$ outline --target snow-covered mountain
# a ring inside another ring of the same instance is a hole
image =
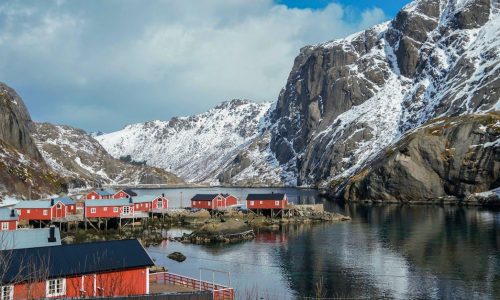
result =
[[[274,184],[328,186],[339,186],[362,171],[366,173],[370,164],[411,130],[415,130],[431,120],[500,110],[500,3],[496,0],[416,0],[402,9],[393,20],[339,40],[302,48],[296,58],[285,87],[274,105],[246,102],[229,102],[199,116],[131,125],[120,131],[96,137],[114,157],[129,156],[134,160],[173,171],[182,177],[195,182],[208,181],[238,184]],[[469,118],[456,118],[455,123]]]
[[[271,103],[256,103],[246,100],[237,99],[225,102],[214,108],[204,113],[189,117],[179,117],[166,121],[154,121],[130,125],[119,131],[94,137],[106,148],[106,150],[116,158],[128,158],[135,162],[143,162],[148,165],[162,168],[171,171],[189,182],[200,182],[219,183],[219,178],[225,167],[232,160],[244,149],[251,145],[257,138],[261,139],[261,132],[266,126],[266,114],[271,107]],[[272,184],[280,182],[279,170],[268,176],[268,183]],[[270,161],[268,165],[264,158],[261,164],[266,165],[266,170],[272,172],[274,168],[279,167],[276,162]],[[245,171],[251,173],[250,169]]]
[[[64,178],[70,188],[82,188],[105,184],[123,184],[127,185],[144,184],[174,184],[182,182],[178,177],[164,170],[157,168],[139,165],[133,165],[116,159],[109,155],[103,147],[93,138],[83,130],[63,125],[55,125],[48,123],[32,123],[32,135],[40,152],[47,163],[58,174]]]

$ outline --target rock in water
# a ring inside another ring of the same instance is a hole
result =
[[[179,252],[173,252],[167,256],[168,258],[174,260],[178,262],[182,262],[186,260],[186,256]]]

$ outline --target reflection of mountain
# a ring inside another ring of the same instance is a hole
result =
[[[500,240],[497,234],[500,220],[497,214],[478,210],[452,207],[437,209],[433,207],[401,207],[393,206],[375,207],[349,206],[351,216],[355,218],[352,224],[338,224],[300,228],[291,228],[287,245],[279,247],[277,258],[292,289],[302,295],[314,296],[315,283],[323,277],[327,287],[329,297],[449,298],[492,297],[500,292],[499,279],[500,262],[497,256],[500,245]]]

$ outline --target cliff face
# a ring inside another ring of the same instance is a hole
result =
[[[339,189],[344,199],[351,201],[368,200],[399,201],[426,201],[449,196],[463,198],[474,193],[492,190],[500,185],[500,113],[491,113],[438,119],[434,120],[407,134],[396,144],[387,148],[378,158],[355,176],[350,179],[345,186],[331,186]]]
[[[44,158],[50,166],[67,181],[70,188],[77,188],[107,184],[120,184],[124,185],[147,184],[175,184],[182,183],[181,179],[174,175],[161,169],[140,165],[133,165],[116,159],[109,155],[106,151],[97,141],[84,131],[68,126],[45,123],[33,123],[34,133],[33,135],[37,145]]]
[[[402,9],[392,21],[340,40],[314,46],[304,47],[296,59],[285,88],[281,93],[272,116],[274,125],[271,147],[281,165],[297,175],[298,185],[319,184],[350,177],[387,146],[398,139],[407,131],[417,127],[435,117],[461,115],[497,109],[500,91],[500,62],[498,33],[500,29],[497,1],[483,0],[462,1],[458,0],[417,0]]]
[[[57,174],[46,164],[36,146],[31,134],[31,118],[22,100],[14,90],[0,82],[0,196],[10,195],[29,198],[34,198],[59,193],[66,191],[66,185],[62,178]]]

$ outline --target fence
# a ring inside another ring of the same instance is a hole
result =
[[[187,287],[197,291],[211,291],[213,296],[213,300],[230,300],[234,299],[234,290],[233,288],[217,284],[179,275],[167,272],[163,272],[159,273],[155,273],[150,275],[150,281],[156,282],[160,284],[166,284],[179,285]]]

